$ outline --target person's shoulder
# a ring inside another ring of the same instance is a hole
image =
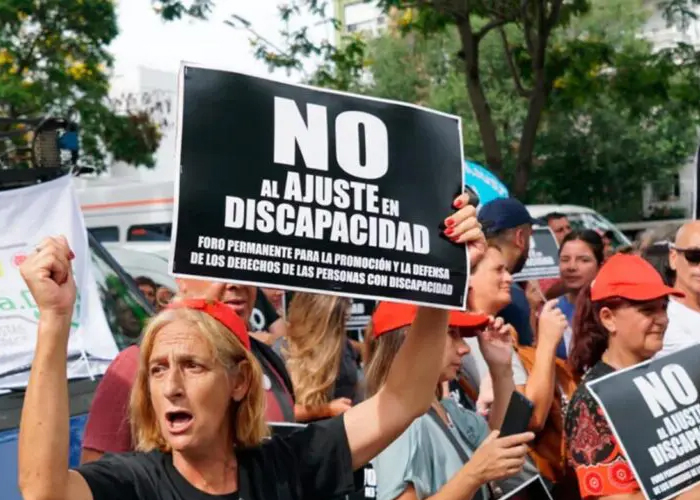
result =
[[[597,420],[602,417],[598,402],[593,396],[587,386],[587,382],[597,379],[610,373],[615,372],[613,368],[603,362],[599,362],[587,372],[574,392],[567,408],[566,425],[569,429],[581,419],[590,420]]]
[[[139,361],[140,357],[140,347],[137,345],[132,345],[119,352],[110,365],[111,366],[121,367],[125,367],[138,366]]]
[[[136,345],[132,345],[119,352],[109,365],[106,374],[113,373],[118,374],[123,377],[126,376],[130,379],[134,379],[138,370],[140,359],[140,348]]]
[[[529,303],[525,291],[517,284],[515,283],[511,285],[511,303],[503,309],[522,311],[525,310],[529,310]]]
[[[462,406],[450,398],[446,398],[441,401],[443,405],[455,424],[459,427],[460,431],[470,439],[472,446],[477,447],[483,437],[484,432],[487,431],[488,424],[482,416],[473,411]]]

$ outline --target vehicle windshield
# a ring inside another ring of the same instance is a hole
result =
[[[110,255],[94,238],[90,237],[90,245],[93,274],[96,281],[103,309],[109,326],[118,348],[122,350],[138,341],[141,332],[148,318],[152,315],[153,311],[132,280]]]
[[[591,229],[604,232],[607,231],[612,231],[613,237],[612,243],[615,248],[632,244],[630,240],[609,221],[597,213],[574,213],[566,215],[574,229]]]

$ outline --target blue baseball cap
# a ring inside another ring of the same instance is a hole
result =
[[[485,233],[494,233],[513,228],[526,224],[539,225],[545,225],[542,221],[532,217],[525,206],[517,198],[503,198],[499,199],[495,199],[482,206],[478,214],[478,220],[483,226]]]

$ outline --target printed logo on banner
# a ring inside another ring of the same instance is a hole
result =
[[[659,359],[647,362],[628,369],[619,371],[588,383],[587,386],[604,411],[608,421],[647,499],[652,500],[663,500],[673,498],[700,482],[700,405],[698,389],[700,385],[700,365],[696,362],[700,355],[700,345],[696,345]]]
[[[65,234],[76,256],[72,263],[73,277],[76,281],[77,293],[67,351],[68,359],[83,361],[69,363],[67,375],[71,378],[98,374],[106,366],[100,361],[112,359],[118,350],[104,314],[91,266],[86,231],[74,189],[72,176],[68,175],[39,185],[0,192],[0,225],[3,229],[0,239],[0,260],[3,270],[3,284],[0,293],[0,380],[0,390],[6,384],[13,388],[27,382],[36,341],[36,327],[39,314],[37,305],[20,274],[19,267],[42,239],[50,235]]]
[[[559,251],[556,239],[551,231],[547,226],[543,228],[534,228],[530,241],[530,245],[528,258],[522,270],[512,277],[516,282],[556,277],[560,275],[559,268]]]
[[[26,259],[27,257],[26,253],[21,252],[23,253],[18,253],[12,256],[12,264],[15,268],[19,268]]]
[[[405,104],[282,83],[241,74],[187,66],[181,72],[180,161],[171,267],[175,275],[212,278],[282,288],[381,299],[392,299],[446,307],[464,308],[468,268],[465,247],[451,243],[443,234],[445,217],[451,213],[454,193],[462,184],[463,165],[460,118]]]

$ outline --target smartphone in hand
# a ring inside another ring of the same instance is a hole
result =
[[[501,428],[499,437],[504,437],[525,432],[528,430],[530,420],[534,409],[534,405],[528,398],[516,391],[513,391]]]

